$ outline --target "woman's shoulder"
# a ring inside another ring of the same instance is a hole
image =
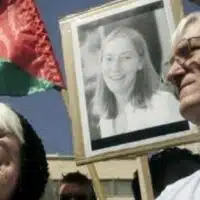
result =
[[[179,105],[179,103],[175,96],[170,92],[166,91],[158,90],[160,91],[158,91],[153,95],[152,100],[153,102],[161,104],[168,104],[166,105],[174,104]]]
[[[154,96],[152,99],[153,108],[158,112],[163,115],[167,118],[172,119],[176,121],[183,120],[182,116],[180,115],[179,106],[179,102],[172,93],[165,91],[158,91]]]
[[[164,98],[169,97],[175,99],[175,97],[170,91],[164,90],[158,90],[158,92],[157,90],[153,96],[153,98]]]
[[[99,122],[100,132],[101,138],[108,137],[114,135],[115,133],[113,125],[113,119],[103,118],[101,118]]]

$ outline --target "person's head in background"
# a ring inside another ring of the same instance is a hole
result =
[[[172,40],[172,58],[170,62],[171,66],[168,73],[167,78],[170,82],[176,86],[178,91],[178,96],[180,103],[180,111],[183,117],[188,120],[195,124],[200,125],[200,12],[195,12],[197,13],[192,13],[183,19],[182,19],[173,35]]]
[[[59,199],[62,200],[96,200],[96,196],[93,188],[91,180],[89,179],[83,174],[79,172],[72,172],[65,175],[63,175],[59,189]]]
[[[48,170],[48,166],[45,151],[42,142],[32,127],[26,119],[21,115],[15,111],[10,107],[3,103],[0,103],[0,200],[39,200],[43,195],[49,175]]]
[[[159,196],[161,192],[165,189],[166,186],[175,182],[180,179],[188,176],[200,169],[200,155],[196,154],[193,154],[192,152],[187,149],[181,149],[176,147],[174,148],[169,148],[157,153],[153,155],[149,159],[149,166],[152,182],[153,189],[155,198]],[[132,190],[134,197],[135,195],[135,200],[141,200],[141,196],[139,184],[138,176],[137,172],[136,172],[132,181]]]
[[[147,44],[142,35],[136,30],[132,28],[125,26],[120,26],[115,29],[103,40],[100,59],[100,68],[97,80],[97,84],[95,93],[93,101],[93,111],[94,115],[101,117],[110,118],[115,118],[119,114],[117,109],[118,105],[117,100],[122,96],[127,99],[127,101],[139,107],[146,107],[148,102],[159,87],[160,79],[152,64],[148,49]]]

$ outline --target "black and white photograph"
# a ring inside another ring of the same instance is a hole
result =
[[[170,57],[170,49],[171,35],[174,26],[169,1],[156,0],[142,1],[131,1],[126,5],[109,9],[103,12],[74,20],[72,25],[74,66],[76,74],[77,86],[83,136],[85,151],[87,155],[96,155],[99,153],[106,152],[128,148],[150,139],[158,139],[167,136],[172,137],[185,131],[190,129],[190,124],[182,118],[179,112],[179,105],[176,95],[176,89],[167,83],[165,75]]]

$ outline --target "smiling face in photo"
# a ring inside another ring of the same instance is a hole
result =
[[[133,42],[127,37],[118,37],[114,39],[109,41],[104,47],[102,62],[102,72],[104,80],[107,86],[110,90],[112,92],[115,94],[122,93],[129,91],[134,85],[136,78],[136,74],[139,69],[139,56],[136,50],[133,45]]]
[[[183,116],[188,120],[196,124],[200,124],[200,30],[199,19],[198,21],[187,26],[181,38],[176,43],[174,49],[174,61],[168,73],[168,80],[172,82],[176,86],[178,90],[178,95],[180,102],[180,111]]]

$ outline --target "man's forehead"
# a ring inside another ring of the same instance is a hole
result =
[[[177,47],[177,45],[179,45],[183,40],[184,39],[188,39],[198,37],[200,37],[200,20],[197,21],[187,25],[182,31],[182,32],[175,40],[172,47],[173,49]]]

